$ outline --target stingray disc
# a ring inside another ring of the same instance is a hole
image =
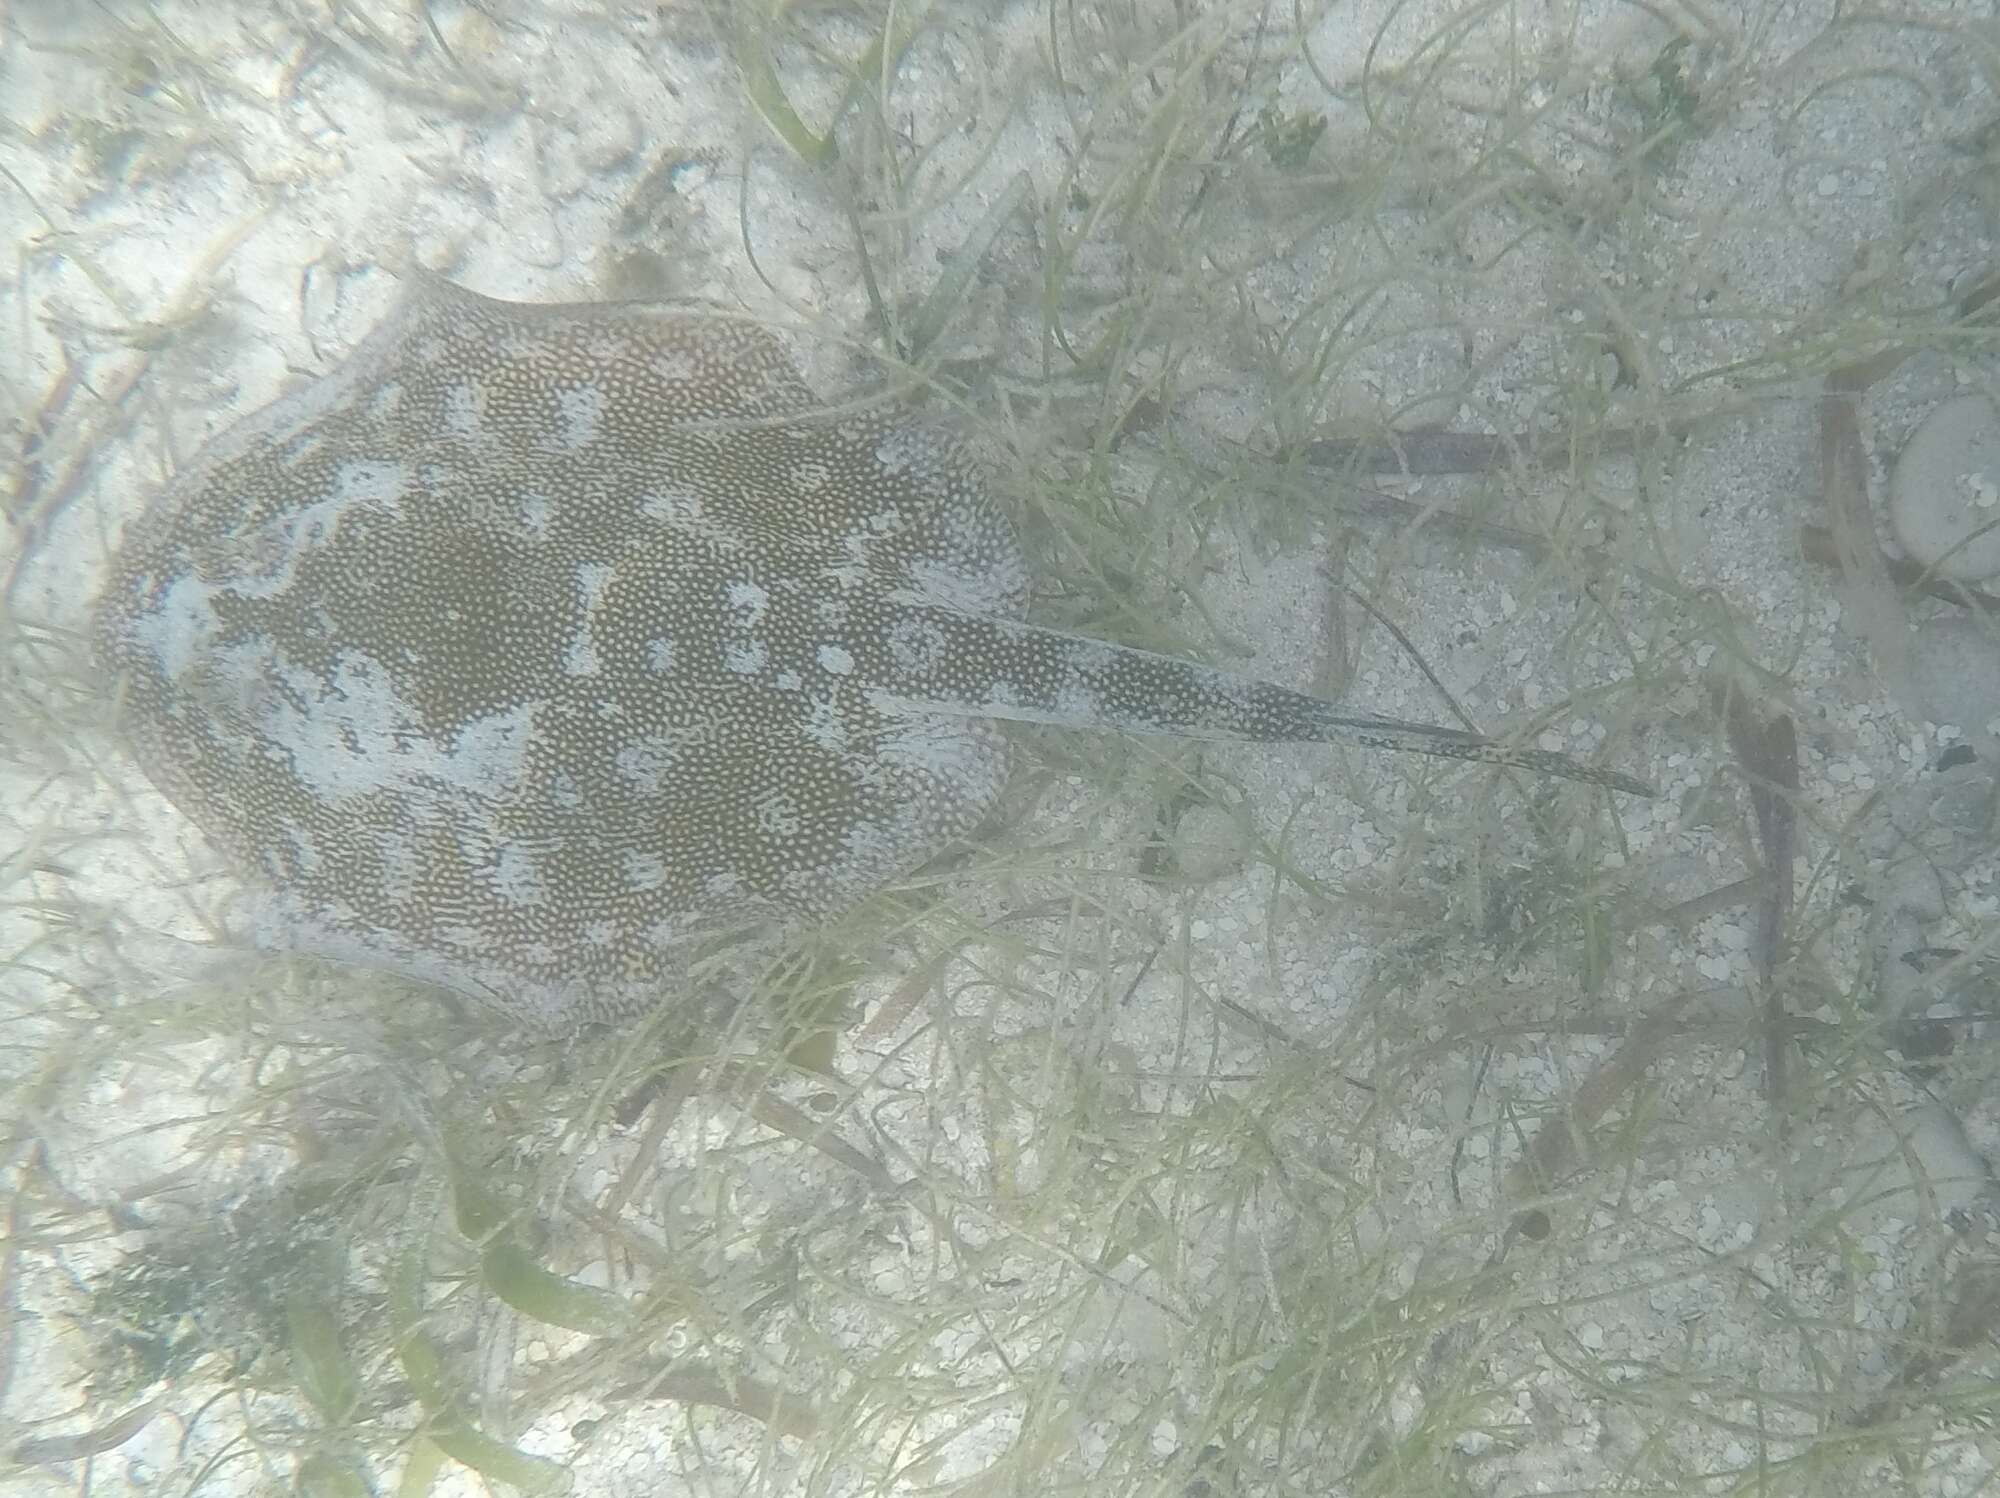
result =
[[[978,695],[931,619],[1019,616],[1029,580],[1014,536],[955,439],[890,411],[825,413],[774,336],[741,319],[639,304],[508,305],[425,277],[344,363],[217,436],[130,529],[97,610],[96,646],[126,682],[135,745],[151,778],[266,889],[253,924],[258,944],[385,967],[470,993],[547,1029],[630,1011],[668,994],[694,946],[729,931],[768,932],[823,918],[938,853],[980,821],[1004,783],[1004,742],[988,720],[912,709],[913,681],[955,698]]]

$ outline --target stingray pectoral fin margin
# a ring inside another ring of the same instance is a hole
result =
[[[1572,757],[1461,730],[1342,710],[1334,704],[1275,684],[1171,657],[1006,620],[932,609],[926,618],[949,637],[951,658],[985,660],[992,669],[964,684],[942,682],[932,694],[900,693],[883,707],[896,711],[941,711],[1063,726],[1248,742],[1345,742],[1532,771],[1652,798],[1655,789],[1635,777],[1582,763]]]

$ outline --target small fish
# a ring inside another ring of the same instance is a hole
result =
[[[153,781],[248,873],[259,892],[247,935],[258,946],[380,967],[467,993],[548,1033],[634,1013],[672,993],[694,954],[727,939],[779,936],[828,919],[967,837],[996,803],[1008,772],[1002,720],[1229,740],[1346,741],[1516,767],[1648,795],[1637,779],[1463,732],[1360,714],[1254,679],[1025,623],[1031,570],[965,446],[947,430],[889,408],[831,408],[806,386],[780,341],[755,323],[709,311],[630,303],[511,305],[423,276],[343,364],[218,435],[130,526],[94,614],[98,656],[123,681],[135,750]]]

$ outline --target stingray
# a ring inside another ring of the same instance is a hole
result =
[[[468,994],[545,1032],[632,1014],[679,990],[696,954],[821,923],[968,837],[997,804],[1008,768],[1002,721],[1246,741],[1347,741],[1527,769],[1644,795],[1631,777],[1465,732],[1356,713],[1266,682],[1025,622],[1032,573],[963,440],[903,409],[817,399],[776,336],[752,322],[705,310],[637,303],[511,304],[425,276],[342,364],[216,436],[128,527],[93,617],[98,658],[122,680],[135,754],[150,777],[247,875],[251,944],[382,968]]]

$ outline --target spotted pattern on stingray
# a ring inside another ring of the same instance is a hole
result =
[[[95,614],[98,653],[125,681],[135,748],[153,780],[251,874],[263,893],[249,934],[261,945],[380,966],[473,994],[546,1030],[634,1011],[670,991],[694,947],[725,935],[781,932],[834,914],[963,838],[996,802],[1007,766],[1000,718],[1235,738],[1347,739],[1512,764],[1638,790],[1627,778],[1447,730],[1355,715],[1278,687],[1022,623],[1030,577],[1014,535],[955,437],[891,409],[827,411],[767,330],[708,312],[635,304],[518,305],[423,277],[340,367],[224,431],[131,525]]]

